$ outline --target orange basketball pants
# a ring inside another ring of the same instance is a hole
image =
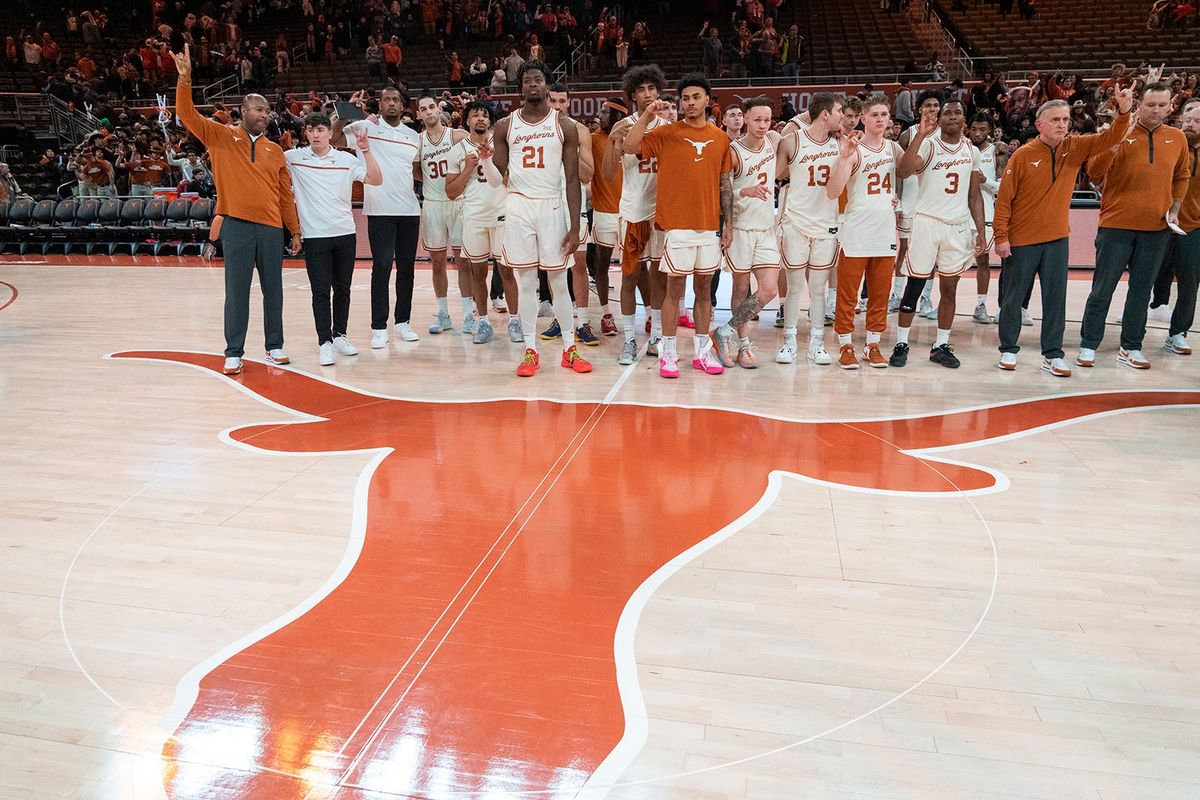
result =
[[[866,277],[868,295],[866,319],[867,331],[882,333],[887,328],[887,306],[895,260],[895,256],[859,257],[849,257],[842,252],[838,264],[838,280],[834,331],[841,335],[853,333],[855,310],[864,273]]]

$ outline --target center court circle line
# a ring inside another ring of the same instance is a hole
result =
[[[960,653],[977,633],[991,608],[998,580],[998,560],[995,542],[989,525],[967,492],[960,489],[956,492],[933,494],[874,490],[870,492],[903,496],[920,495],[929,499],[959,497],[965,499],[984,526],[993,560],[993,573],[989,595],[982,612],[962,642],[933,669],[913,685],[886,701],[854,717],[828,729],[780,747],[732,761],[688,771],[634,781],[600,782],[618,767],[623,771],[641,749],[645,738],[645,715],[636,678],[636,663],[632,664],[632,685],[622,678],[622,664],[618,662],[618,683],[627,720],[626,733],[616,747],[577,792],[579,797],[600,798],[612,788],[658,783],[713,771],[761,759],[826,737],[879,712],[901,700],[934,677]],[[767,491],[749,511],[727,526],[660,567],[631,597],[623,610],[616,639],[621,640],[623,630],[628,628],[630,662],[632,658],[632,636],[645,603],[668,578],[699,555],[729,538],[759,516],[775,502],[784,476],[832,488],[843,488],[856,492],[858,488],[829,483],[782,471],[771,471]],[[223,448],[215,447],[204,452],[188,463],[152,481],[107,514],[79,547],[68,568],[60,594],[60,624],[67,647],[77,666],[93,686],[108,700],[152,729],[168,734],[164,742],[172,737],[174,731],[164,731],[161,723],[148,723],[104,689],[84,667],[70,642],[65,623],[65,603],[67,586],[76,563],[86,547],[108,520],[138,496],[158,483]],[[611,404],[640,361],[625,369],[599,405]],[[384,795],[397,794],[396,790],[381,790],[350,783],[314,780],[310,777],[304,777],[313,787],[320,786],[369,789]],[[562,792],[562,788],[505,792],[512,796],[535,796]],[[490,790],[440,790],[441,795],[474,796]],[[259,765],[258,770],[301,779],[300,775]],[[237,386],[260,401],[276,407],[272,402],[232,381]],[[853,422],[841,422],[822,417],[797,422],[825,421],[855,427]],[[925,464],[949,485],[958,487],[931,464]],[[636,728],[640,716],[641,730],[634,730],[634,738],[630,737],[630,711]],[[371,472],[386,453],[377,457],[369,467]],[[939,460],[951,463],[948,459],[932,457],[921,461]],[[336,381],[320,377],[324,382],[344,386]],[[636,699],[638,709],[630,708],[629,703]],[[213,765],[236,771],[243,770],[222,765]],[[879,437],[872,437],[891,446],[895,446]],[[413,792],[410,788],[398,794]],[[596,401],[566,401],[571,403]],[[487,398],[475,402],[489,402]],[[272,451],[255,451],[268,454]]]

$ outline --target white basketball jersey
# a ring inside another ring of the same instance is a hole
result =
[[[960,223],[970,218],[968,195],[972,173],[979,170],[979,151],[964,135],[956,144],[949,144],[939,135],[922,141],[920,153],[919,190],[913,213],[932,217],[948,223]]]
[[[507,135],[509,146],[508,169],[508,188],[510,192],[532,199],[552,199],[561,197],[563,184],[563,138],[558,122],[558,112],[551,109],[544,119],[535,123],[525,122],[519,110],[511,114]]]
[[[877,149],[873,149],[860,140],[858,144],[858,161],[847,184],[847,204],[842,225],[839,231],[839,239],[843,250],[849,257],[878,257],[895,255],[897,247],[895,210],[893,206],[896,180],[896,164],[902,154],[901,146],[890,140],[883,140]]]
[[[417,132],[403,124],[393,127],[381,118],[376,122],[362,120],[354,122],[346,127],[346,139],[349,146],[357,151],[356,131],[363,128],[368,132],[373,155],[378,163],[383,177],[383,183],[377,186],[364,185],[364,211],[365,215],[414,216],[420,214],[420,207],[414,190],[412,165],[419,155],[420,138]]]
[[[733,172],[732,185],[734,196],[733,219],[735,228],[745,230],[767,230],[774,226],[774,192],[776,169],[775,151],[770,140],[764,140],[758,150],[752,150],[740,139],[731,143],[738,158],[738,163]],[[762,185],[767,187],[769,193],[766,199],[740,196],[741,189]]]
[[[792,223],[805,235],[817,238],[830,238],[836,235],[838,230],[838,199],[827,197],[826,187],[839,155],[839,141],[831,136],[822,141],[813,138],[810,127],[791,134],[795,141],[794,153],[789,163],[789,184],[787,198],[783,212],[784,218]]]
[[[461,196],[463,200],[463,220],[489,227],[494,226],[501,221],[505,213],[505,200],[508,192],[503,185],[495,186],[489,184],[484,174],[482,166],[477,163],[474,170],[474,174],[468,181]],[[478,155],[478,147],[468,138],[463,140],[451,151],[450,162],[450,173],[457,174],[463,171],[468,153]],[[489,134],[489,145],[492,138]]]
[[[901,180],[899,209],[904,217],[911,218],[914,211],[919,190],[919,179],[916,173]],[[901,138],[906,138],[910,147],[915,134],[915,128],[910,128],[903,133],[911,133],[911,135]]]
[[[640,222],[654,218],[656,210],[657,178],[658,162],[656,157],[643,157],[635,155],[623,154],[622,159],[623,179],[619,210],[619,217],[627,222]],[[647,133],[660,126],[671,124],[656,115],[649,122],[646,129]],[[630,115],[624,119],[631,124],[636,124],[638,116]]]
[[[580,212],[581,216],[586,217],[588,205],[588,192],[589,184],[579,180],[580,188]],[[565,209],[567,202],[566,182],[565,169],[562,174],[562,179],[560,183],[560,192],[562,201]],[[576,124],[577,130],[580,124],[569,118],[564,118],[566,123]],[[580,155],[582,152],[582,144],[579,150]],[[582,143],[582,135],[580,139]]]
[[[450,153],[453,147],[453,139],[451,129],[443,128],[441,139],[435,142],[431,140],[427,131],[420,133],[420,155],[423,178],[422,194],[425,200],[448,201],[445,189],[445,179],[448,172]]]
[[[997,179],[996,166],[996,147],[988,142],[985,147],[979,151],[979,168],[983,175],[985,183],[995,185]],[[983,200],[985,221],[990,222],[994,217],[995,196],[990,192],[985,190],[981,192]]]

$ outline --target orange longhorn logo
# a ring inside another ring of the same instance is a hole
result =
[[[618,622],[632,595],[666,563],[740,519],[762,498],[773,471],[846,489],[921,494],[999,491],[1008,485],[1003,475],[927,455],[932,450],[964,446],[1127,410],[1200,405],[1200,391],[1089,392],[945,413],[857,422],[800,422],[716,409],[514,400],[444,403],[402,400],[366,394],[293,371],[247,362],[236,384],[302,419],[233,429],[227,435],[240,445],[284,453],[374,452],[360,536],[326,594],[286,623],[212,667],[182,699],[174,734],[163,748],[164,784],[169,797],[263,800],[359,799],[481,793],[496,797],[529,790],[534,798],[575,797],[627,730],[613,649]],[[222,356],[176,352],[123,352],[114,357],[178,362],[221,376]],[[688,453],[706,453],[706,472],[686,469]]]

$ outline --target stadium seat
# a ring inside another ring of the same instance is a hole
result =
[[[151,241],[145,241],[139,238],[133,245],[133,253],[136,254],[137,249],[143,245],[150,246],[156,256],[160,248],[155,231],[162,228],[166,220],[167,202],[161,197],[154,197],[146,203],[142,218],[144,227],[148,228],[147,232]]]
[[[132,198],[124,202],[121,212],[120,221],[114,232],[116,240],[114,248],[124,245],[129,245],[131,255],[135,253],[138,243],[144,238],[146,233],[143,218],[146,202],[143,198]]]
[[[189,239],[191,235],[191,228],[188,217],[189,213],[190,201],[183,198],[177,198],[167,206],[165,218],[160,225],[151,225],[152,233],[156,236],[153,251],[155,255],[172,240],[176,243],[176,256],[181,251],[180,243]]]
[[[27,238],[32,234],[32,216],[35,202],[27,198],[20,198],[10,205],[8,211],[8,229],[3,246],[10,244],[16,245],[20,254],[25,252]]]
[[[97,217],[97,223],[99,227],[93,229],[93,233],[87,244],[86,253],[90,255],[94,246],[107,243],[108,247],[108,254],[112,255],[115,248],[115,240],[112,230],[118,225],[123,201],[115,198],[108,198],[101,202]]]
[[[214,204],[211,199],[199,198],[191,203],[188,212],[188,220],[191,227],[191,237],[186,241],[181,241],[177,253],[182,254],[188,247],[195,246],[202,254],[212,223]]]
[[[75,198],[57,201],[53,213],[53,226],[50,231],[50,235],[43,245],[43,254],[47,254],[52,247],[61,246],[65,255],[69,248],[71,231],[74,226],[75,217],[78,203]]]

